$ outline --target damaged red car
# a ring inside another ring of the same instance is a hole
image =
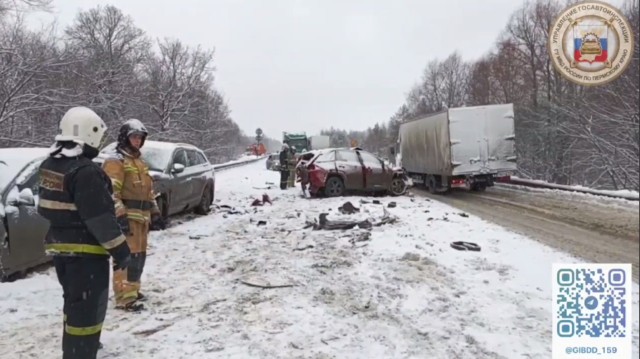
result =
[[[298,167],[303,183],[303,187],[308,184],[309,194],[316,196],[323,195],[329,197],[336,197],[353,192],[401,195],[405,193],[407,187],[406,178],[401,169],[392,168],[381,159],[374,155],[359,148],[330,148],[302,154]]]

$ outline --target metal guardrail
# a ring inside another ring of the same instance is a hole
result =
[[[230,169],[231,168],[233,168],[238,167],[252,163],[254,163],[261,160],[263,160],[268,156],[262,156],[257,158],[249,160],[238,162],[233,163],[217,164],[213,165],[215,171]]]
[[[534,188],[553,189],[562,191],[582,193],[611,198],[625,199],[631,201],[640,201],[638,196],[619,194],[609,193],[608,191],[604,191],[593,189],[581,188],[577,188],[570,186],[543,182],[515,177],[510,177],[508,181],[497,182],[506,185],[514,185]]]

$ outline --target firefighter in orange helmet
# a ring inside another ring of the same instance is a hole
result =
[[[156,202],[153,187],[153,181],[148,172],[148,167],[141,158],[140,149],[143,145],[148,133],[144,125],[138,119],[132,119],[125,122],[120,129],[116,147],[113,154],[106,159],[103,165],[104,170],[111,179],[113,187],[116,215],[131,251],[131,261],[128,269],[114,271],[113,282],[113,287],[115,294],[116,308],[128,311],[138,311],[144,309],[143,305],[139,302],[147,298],[140,292],[142,274],[146,260],[147,240],[150,226],[157,227],[164,229],[165,225],[161,214]]]

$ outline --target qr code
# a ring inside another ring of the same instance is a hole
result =
[[[626,272],[621,269],[581,269],[561,269],[557,271],[557,283],[558,290],[556,298],[557,304],[558,335],[562,337],[580,337],[617,338],[626,337],[627,306],[626,297]]]

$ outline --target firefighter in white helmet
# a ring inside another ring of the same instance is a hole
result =
[[[60,121],[59,130],[48,158],[44,160],[39,169],[39,192],[38,213],[50,222],[50,226],[44,242],[46,252],[52,255],[57,276],[63,290],[64,306],[64,327],[62,345],[64,359],[80,358],[85,359],[95,359],[99,348],[102,324],[106,316],[109,284],[109,256],[113,257],[115,270],[126,268],[130,260],[130,251],[125,238],[116,220],[110,179],[99,166],[91,160],[98,155],[107,127],[101,118],[93,111],[85,107],[76,107],[69,110]]]
[[[283,144],[281,152],[279,154],[279,164],[281,177],[280,178],[280,188],[283,190],[287,189],[288,179],[290,174],[288,166],[289,158],[289,147],[286,143]]]

